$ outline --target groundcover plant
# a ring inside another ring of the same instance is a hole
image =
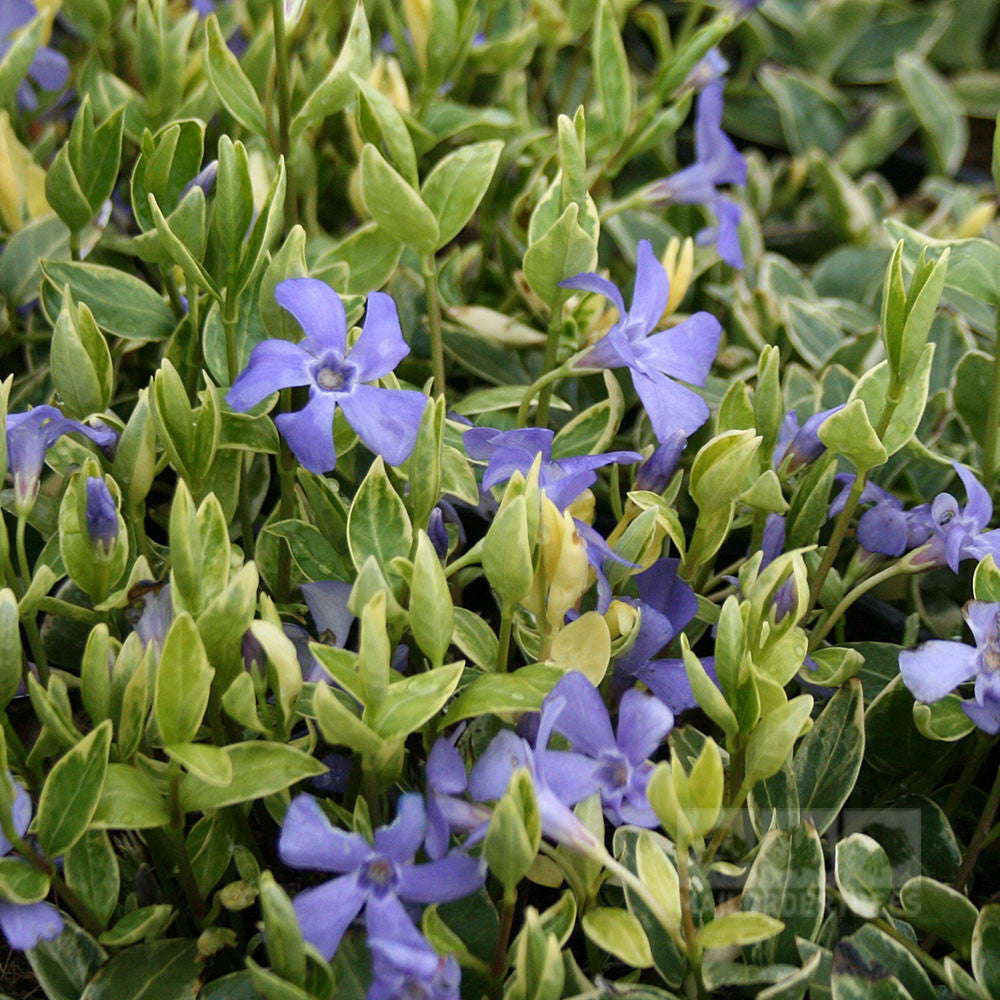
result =
[[[1000,1000],[1000,528],[994,518],[1000,440],[998,152],[991,145],[1000,99],[1000,1],[988,0],[0,0],[0,935],[0,997],[9,1000],[696,1000]]]

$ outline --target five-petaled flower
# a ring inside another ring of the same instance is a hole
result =
[[[338,407],[363,443],[393,466],[404,462],[413,449],[427,397],[418,391],[383,388],[370,384],[389,374],[410,351],[402,336],[395,304],[389,295],[373,291],[369,296],[361,336],[348,348],[346,316],[340,297],[324,282],[306,277],[283,280],[275,290],[275,300],[295,317],[307,336],[298,344],[280,339],[268,339],[254,347],[248,366],[237,378],[225,398],[234,410],[245,412],[281,388],[309,386],[309,403],[300,411],[280,414],[274,420],[293,453],[306,468],[318,475],[332,470],[337,462],[333,436],[333,417]]]
[[[903,682],[918,701],[930,703],[940,700],[961,684],[974,679],[974,698],[963,700],[962,706],[967,715],[979,728],[992,735],[1000,733],[1000,603],[971,601],[962,609],[975,641],[975,646],[948,640],[931,640],[912,650],[902,650],[899,655],[899,666]]]
[[[679,379],[695,385],[704,385],[718,349],[722,329],[719,321],[707,312],[698,312],[668,330],[654,333],[663,315],[669,296],[669,277],[648,241],[643,240],[638,244],[636,277],[631,309],[626,310],[621,292],[612,282],[596,274],[584,273],[561,282],[563,287],[602,294],[618,308],[618,320],[606,334],[576,362],[577,369],[629,367],[634,386],[644,406],[658,441],[664,443],[679,431],[687,437],[709,418],[709,408],[700,395],[674,380]]]
[[[377,936],[381,910],[399,899],[416,903],[452,901],[467,895],[482,886],[485,875],[482,863],[457,850],[427,864],[414,864],[414,856],[425,838],[427,821],[423,798],[412,793],[401,796],[394,822],[375,831],[373,845],[360,835],[334,828],[314,797],[302,794],[292,801],[282,826],[277,850],[283,862],[293,868],[335,873],[339,876],[296,895],[293,905],[305,939],[316,946],[328,960],[332,956],[348,926],[364,907],[368,936]]]

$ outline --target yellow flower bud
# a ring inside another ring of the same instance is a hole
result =
[[[548,498],[543,495],[541,503],[540,534],[541,571],[548,588],[548,598],[546,606],[546,618],[551,629],[561,629],[566,612],[575,605],[587,588],[589,581],[589,564],[587,560],[586,548],[575,527],[572,516],[567,512],[560,512]]]
[[[996,212],[996,204],[991,201],[983,201],[972,209],[959,223],[954,233],[954,238],[960,239],[977,237],[981,235],[985,226],[993,220]]]
[[[619,600],[613,600],[604,616],[606,622],[608,626],[612,641],[631,632],[634,626],[638,613],[636,609],[631,605]]]
[[[593,523],[595,511],[595,496],[591,490],[587,489],[576,498],[567,508],[567,512],[574,518],[589,524]]]
[[[431,0],[403,0],[403,16],[410,33],[414,50],[421,67],[425,69],[427,62],[427,45],[430,31],[431,13]]]
[[[34,162],[29,151],[20,143],[10,123],[8,113],[0,111],[0,219],[6,229],[12,232],[19,230],[27,219],[32,219],[48,214],[51,210],[45,197],[44,189],[46,172],[41,166]]]
[[[694,242],[689,236],[682,242],[676,237],[672,237],[662,259],[663,264],[668,276],[670,290],[667,304],[660,322],[664,323],[678,308],[690,286],[693,273],[694,255]]]

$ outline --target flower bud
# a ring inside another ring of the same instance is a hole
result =
[[[117,507],[104,478],[91,476],[86,479],[86,509],[85,516],[87,531],[92,543],[98,551],[99,555],[107,558],[111,553],[117,541],[119,528]]]
[[[543,576],[548,589],[547,616],[550,626],[557,628],[561,627],[566,612],[575,605],[588,586],[589,570],[586,548],[578,532],[572,516],[567,512],[560,512],[548,498],[543,496],[541,508],[541,564]]]
[[[687,444],[687,439],[681,430],[670,436],[666,442],[655,449],[651,456],[644,461],[636,470],[635,489],[660,494],[665,490],[676,470],[679,459]]]

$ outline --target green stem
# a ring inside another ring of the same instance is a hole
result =
[[[442,326],[442,317],[435,258],[432,252],[422,259],[422,274],[424,279],[428,313],[428,329],[430,341],[435,394],[442,397],[446,395],[446,380]]]
[[[522,397],[517,414],[517,428],[526,427],[528,423],[528,415],[532,401],[545,387],[550,387],[570,374],[572,359],[562,365],[547,372],[534,381],[526,390]]]
[[[280,487],[279,518],[283,520],[291,519],[295,512],[295,459],[283,436],[280,441],[279,468]],[[287,602],[291,595],[291,551],[287,542],[283,542],[279,549],[277,596],[279,601]],[[280,404],[282,412],[290,412],[292,407],[292,396],[291,389],[281,389]]]
[[[69,235],[69,245],[71,260],[77,262],[81,261],[80,235],[79,231],[71,229]]]
[[[278,152],[284,157],[286,172],[285,212],[286,228],[298,224],[297,187],[296,178],[290,156],[291,148],[290,134],[291,114],[291,97],[289,64],[283,0],[271,0],[275,47],[279,128],[278,133]]]
[[[989,832],[1000,809],[1000,768],[998,768],[995,780],[986,802],[979,822],[967,847],[959,874],[954,884],[954,888],[958,891],[962,891],[984,846]]]
[[[179,880],[197,923],[201,926],[206,911],[204,902],[197,884],[184,836],[184,813],[180,801],[180,765],[173,759],[170,763],[170,783],[171,835]]]
[[[505,605],[502,611],[501,626],[496,659],[494,667],[495,672],[502,673],[507,671],[513,620],[513,606]]]
[[[621,497],[620,478],[620,467],[618,463],[612,463],[610,473],[610,482],[609,497],[613,515],[616,521],[620,522],[624,516],[624,510]]]
[[[983,447],[982,482],[992,497],[994,491],[994,479],[996,472],[996,454],[998,439],[998,425],[1000,425],[1000,307],[997,313],[991,390],[989,394],[985,438]]]
[[[505,888],[498,932],[495,942],[489,973],[491,981],[490,992],[491,1000],[499,1000],[503,993],[503,983],[507,965],[507,955],[517,900],[517,888]]]
[[[446,578],[450,578],[458,571],[468,566],[481,562],[483,546],[483,540],[481,539],[459,557],[447,565],[445,569],[445,574]]]
[[[809,652],[814,651],[849,607],[864,594],[884,582],[897,576],[914,572],[913,568],[905,563],[894,563],[858,584],[847,593],[829,615],[814,629],[809,646]]]
[[[731,830],[739,814],[748,792],[745,788],[741,787],[727,813],[723,822],[716,830],[701,860],[703,866],[708,865],[714,858],[718,850]]]
[[[188,365],[186,375],[186,386],[190,400],[195,400],[198,386],[198,374],[201,368],[200,307],[198,286],[189,278],[186,283],[186,289],[188,304],[188,322],[192,333],[191,344],[192,357],[188,359]]]
[[[947,800],[944,807],[944,812],[950,819],[965,799],[966,794],[977,776],[995,740],[987,737],[979,731],[977,745],[973,753],[968,757],[956,783]]]
[[[24,618],[23,624],[40,682],[47,688],[49,677],[49,666],[37,623],[35,612]],[[22,594],[28,590],[32,579],[26,554],[25,537],[26,518],[20,515],[17,520],[15,545],[22,590]]]
[[[563,326],[562,318],[565,293],[562,289],[557,289],[556,296],[551,308],[551,315],[547,335],[543,366],[540,381],[547,375],[555,369],[558,352],[559,342]],[[535,417],[535,426],[540,427],[547,427],[552,390],[552,382],[545,382],[541,387]]]
[[[232,290],[227,288],[223,305],[223,323],[225,336],[227,367],[230,384],[234,383],[239,373],[237,330],[239,314],[239,306],[238,297]],[[241,461],[239,469],[239,507],[241,526],[241,539],[246,558],[251,561],[254,556],[254,546],[253,523],[248,478],[245,464]]]
[[[951,986],[952,981],[949,977],[943,965],[926,953],[923,949],[897,930],[892,924],[881,918],[877,918],[869,922],[906,949],[922,966],[942,983],[947,986]]]
[[[45,596],[39,600],[37,606],[40,611],[79,622],[93,625],[103,621],[102,616],[91,609],[76,605],[58,598]]]

